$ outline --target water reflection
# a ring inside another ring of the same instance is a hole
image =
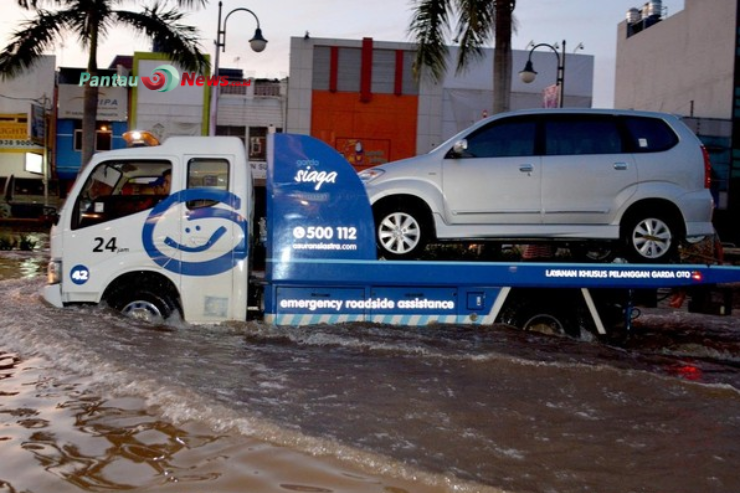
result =
[[[8,478],[18,474],[9,463],[22,464],[26,468],[33,467],[21,453],[30,454],[34,461],[46,471],[86,491],[126,490],[170,483],[207,482],[218,478],[221,474],[208,463],[220,460],[208,450],[209,459],[201,461],[199,449],[208,448],[223,438],[219,435],[195,433],[155,418],[148,412],[140,399],[124,398],[106,401],[81,388],[79,384],[60,382],[44,376],[31,364],[23,364],[15,354],[0,353],[0,371],[6,387],[0,397],[0,421],[3,425],[0,447],[6,466],[0,466],[0,477]],[[12,492],[15,485],[6,483],[4,488]],[[25,488],[34,485],[18,484],[19,492]]]
[[[48,257],[49,233],[34,232],[28,233],[6,233],[0,232],[0,279],[31,278],[45,274]]]
[[[86,491],[93,492],[119,490],[171,491],[181,493],[216,491],[221,493],[251,491],[270,492],[378,492],[407,493],[412,490],[395,485],[405,482],[380,480],[334,464],[332,460],[316,460],[292,451],[240,436],[226,436],[197,421],[176,425],[158,418],[158,409],[147,406],[144,398],[134,397],[101,398],[88,379],[66,376],[49,376],[55,372],[44,360],[33,358],[21,361],[16,354],[0,351],[0,371],[4,377],[0,406],[0,492],[60,493]],[[421,486],[414,491],[435,493],[441,490]]]
[[[70,410],[74,417],[74,427],[80,432],[74,442],[46,431],[35,432],[22,445],[23,449],[31,453],[46,470],[87,491],[110,490],[124,490],[151,486],[168,482],[183,482],[206,481],[217,478],[219,473],[211,471],[198,471],[198,464],[181,463],[179,453],[189,449],[194,449],[217,441],[220,437],[191,435],[184,430],[155,419],[139,408],[129,409],[107,403],[95,397],[87,397],[74,401],[63,402],[57,408]]]

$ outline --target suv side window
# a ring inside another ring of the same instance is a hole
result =
[[[467,151],[465,157],[490,158],[524,156],[534,156],[535,150],[536,122],[532,120],[518,119],[507,120],[494,122],[474,132],[467,137]]]
[[[577,155],[600,154],[615,154],[625,152],[617,120],[609,116],[575,116],[563,118],[545,118],[544,122],[545,136],[545,155]]]
[[[672,129],[662,120],[657,118],[639,117],[623,117],[630,136],[632,152],[639,153],[664,151],[673,147],[678,143],[678,138]]]

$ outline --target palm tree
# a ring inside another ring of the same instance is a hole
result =
[[[448,51],[444,35],[451,26],[452,17],[456,15],[455,40],[461,45],[458,54],[456,73],[461,73],[470,61],[483,55],[481,48],[495,35],[493,78],[493,112],[497,113],[509,110],[512,71],[511,52],[511,38],[514,27],[513,12],[516,4],[516,0],[418,0],[409,30],[418,45],[414,65],[417,77],[426,66],[435,81],[439,81],[446,71]]]
[[[77,36],[83,48],[88,50],[87,72],[92,76],[98,75],[97,55],[98,46],[113,27],[120,25],[129,27],[153,40],[160,51],[167,54],[185,70],[205,72],[209,66],[208,60],[200,51],[196,28],[178,23],[185,14],[174,9],[165,10],[162,4],[146,7],[142,12],[114,9],[123,0],[18,0],[19,6],[28,10],[36,10],[36,17],[24,23],[23,27],[14,33],[10,42],[0,54],[0,76],[4,79],[12,78],[29,69],[57,41],[71,33]],[[98,87],[86,84],[84,95],[84,108],[82,124],[82,169],[88,163],[94,152],[98,95]],[[205,4],[206,0],[180,0],[181,5]],[[45,3],[57,6],[56,10],[44,10],[38,6]]]

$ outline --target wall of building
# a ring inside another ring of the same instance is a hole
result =
[[[282,131],[285,124],[287,80],[252,79],[249,86],[221,88],[218,104],[217,123],[216,133],[220,135],[228,135],[240,137],[245,143],[254,178],[260,181],[266,179],[266,136],[271,131]]]
[[[287,132],[306,133],[321,139],[339,151],[358,169],[414,155],[417,147],[417,123],[419,119],[418,86],[413,77],[411,52],[407,43],[378,42],[368,38],[361,40],[343,40],[292,38],[291,43],[291,76],[288,97]]]
[[[683,10],[659,22],[628,37],[628,25],[626,20],[618,25],[614,106],[618,108],[652,110],[706,118],[730,119],[732,114],[734,61],[736,41],[735,23],[737,0],[692,0],[686,2]]]

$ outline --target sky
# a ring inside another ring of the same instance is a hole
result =
[[[281,78],[289,75],[289,49],[291,37],[302,37],[307,31],[311,37],[353,39],[371,37],[378,41],[412,41],[407,32],[415,3],[411,0],[273,0],[269,2],[250,0],[223,0],[223,17],[234,9],[247,8],[256,14],[268,45],[263,53],[254,53],[249,48],[248,41],[253,36],[256,25],[255,18],[243,11],[234,12],[226,24],[226,50],[221,54],[220,67],[241,68],[247,77]],[[569,53],[582,42],[584,48],[578,53],[595,56],[594,95],[593,107],[612,108],[613,104],[617,27],[624,19],[629,8],[642,6],[646,0],[519,0],[514,14],[517,25],[512,41],[513,49],[526,50],[530,42],[555,44],[565,40]],[[151,46],[148,40],[127,29],[119,28],[110,32],[99,53],[98,63],[100,67],[107,67],[116,54],[131,55],[135,51],[149,51]],[[210,0],[207,7],[191,11],[182,22],[199,28],[202,49],[213,56],[218,26],[218,1]],[[16,0],[0,0],[0,42],[4,49],[13,33],[22,26],[22,22],[33,17],[33,13],[18,8]],[[81,67],[86,66],[86,57],[74,36],[69,36],[62,42],[57,44],[51,54],[56,54],[58,66]],[[669,17],[684,9],[684,0],[662,0],[664,15]],[[118,8],[134,10],[146,2],[131,0],[123,0]],[[47,8],[54,4],[47,0]]]

